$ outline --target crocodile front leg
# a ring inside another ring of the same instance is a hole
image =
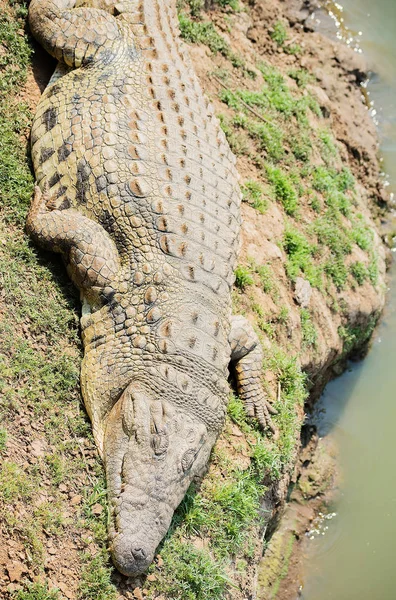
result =
[[[260,374],[262,370],[263,354],[261,345],[259,339],[250,323],[242,315],[232,316],[229,340],[231,348],[231,360],[234,365],[236,376],[238,392],[244,404],[248,416],[252,417],[256,417],[261,427],[264,429],[268,428],[276,437],[277,431],[272,422],[270,415],[276,413],[276,411],[267,400],[262,386]]]
[[[47,189],[42,190],[36,185],[33,201],[28,216],[26,226],[27,231],[37,243],[46,249],[57,252],[62,254],[66,262],[69,275],[73,281],[93,308],[97,308],[100,304],[99,295],[105,288],[110,286],[116,277],[120,267],[119,255],[115,245],[108,234],[99,224],[84,216],[77,210],[69,208],[61,209],[57,208],[54,200],[50,195]]]

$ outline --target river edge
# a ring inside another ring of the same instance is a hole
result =
[[[302,443],[284,511],[277,528],[267,543],[259,569],[257,595],[257,600],[297,600],[303,590],[307,570],[306,555],[309,539],[325,534],[327,520],[337,516],[330,511],[336,503],[343,475],[338,462],[338,445],[331,433],[323,437],[319,437],[315,421],[308,412],[308,425],[303,426],[301,434]],[[353,48],[358,54],[362,54],[357,35],[346,26],[339,6],[331,0],[308,0],[302,5],[299,1],[287,0],[286,18],[290,18],[294,22],[296,14],[300,16],[306,30],[318,33],[326,40]],[[377,224],[384,241],[390,249],[394,246],[395,218],[392,200],[388,205],[388,210],[379,210]],[[366,93],[366,85],[374,65],[368,67],[363,54],[362,69],[367,81],[362,81],[361,93],[367,108],[371,108],[370,100]],[[372,337],[367,344],[354,359],[363,360],[370,347]],[[312,411],[318,398],[309,399],[307,407]],[[372,335],[373,338],[382,318],[380,318]],[[334,373],[334,377],[342,376],[342,371]],[[388,252],[389,260],[393,261]],[[381,162],[378,155],[377,162]]]
[[[27,521],[32,514],[30,503],[33,497],[35,509],[43,511],[43,506],[60,504],[64,515],[66,536],[46,525],[40,530],[42,517],[35,517],[40,529],[22,530],[8,524],[1,531],[5,550],[0,552],[2,593],[8,598],[22,591],[27,581],[44,581],[49,588],[61,590],[62,598],[89,598],[81,590],[81,582],[87,581],[87,566],[92,565],[92,573],[104,568],[100,550],[104,546],[106,505],[101,487],[92,500],[92,480],[101,470],[86,424],[74,432],[71,424],[81,418],[77,400],[73,408],[67,407],[66,430],[67,446],[62,447],[48,426],[48,417],[37,409],[34,426],[30,425],[32,405],[13,407],[12,422],[6,419],[8,441],[4,456],[26,474],[35,468],[40,474],[40,496],[17,497],[13,513],[16,519]],[[227,107],[219,99],[225,70],[229,71],[226,87],[230,90],[239,85],[253,91],[264,82],[256,65],[259,60],[266,60],[284,73],[287,83],[295,94],[300,93],[295,80],[287,75],[289,70],[301,68],[315,73],[315,84],[308,82],[309,92],[317,97],[325,120],[318,118],[319,127],[330,122],[344,163],[349,162],[360,187],[364,188],[363,196],[377,214],[387,206],[386,191],[381,189],[376,153],[375,134],[362,107],[358,83],[365,75],[360,59],[336,47],[321,48],[323,55],[318,57],[317,48],[320,38],[306,23],[306,15],[289,12],[295,9],[279,2],[254,3],[238,13],[226,5],[224,9],[214,8],[206,14],[230,46],[244,58],[247,69],[241,69],[234,57],[208,51],[207,44],[193,45],[191,51],[194,64],[219,114],[227,114]],[[254,281],[237,289],[235,304],[239,310],[244,310],[260,331],[268,355],[273,351],[276,343],[284,352],[298,355],[300,363],[312,380],[310,401],[317,397],[327,380],[342,370],[347,354],[361,346],[383,306],[385,252],[376,233],[374,242],[379,254],[379,285],[373,286],[366,280],[356,286],[350,276],[347,293],[331,290],[325,299],[316,288],[308,290],[312,300],[307,306],[309,320],[297,300],[295,282],[285,275],[286,253],[282,245],[285,211],[268,191],[268,181],[264,181],[266,198],[269,205],[263,215],[251,202],[245,202],[241,264]],[[166,571],[166,554],[161,550],[150,579],[132,582],[114,573],[112,579],[120,598],[149,597],[186,598],[180,590],[185,581],[172,582],[170,570]],[[231,563],[228,571],[236,585],[220,597],[253,598],[256,593],[257,564],[262,550],[262,531],[257,524],[252,532],[255,544],[254,552]],[[272,531],[282,511],[290,480],[296,477],[293,464],[300,442],[299,427],[292,431],[293,445],[287,462],[282,463],[282,477],[268,483],[268,490],[263,507],[272,514],[267,533]],[[217,446],[245,470],[253,463],[249,440],[237,423],[229,423]],[[37,52],[27,85],[20,92],[20,100],[28,102],[33,110],[49,73],[42,74],[48,64],[43,53]],[[52,343],[36,316],[30,317],[22,326],[24,337],[47,362]],[[280,382],[279,363],[270,365],[266,373],[268,395],[274,402],[285,403],[286,383]],[[253,163],[247,152],[240,152],[237,165],[243,180],[264,180],[262,165]],[[253,269],[249,260],[253,256],[258,265],[270,268],[278,288],[276,298],[268,283],[264,289],[259,280],[262,276]],[[201,532],[187,540],[199,551],[215,552],[216,548],[210,536]],[[59,345],[79,362],[79,344],[66,335]],[[315,216],[306,198],[301,197],[302,214],[295,224],[299,226]],[[359,328],[351,346],[345,347],[346,339],[339,335],[340,327]],[[325,303],[330,297],[344,300],[346,310],[338,311]],[[75,332],[78,312],[74,298],[68,307]],[[279,22],[287,29],[286,39],[280,44],[274,38],[277,28],[284,38]],[[225,467],[218,468],[215,455],[211,473],[224,478]],[[349,123],[351,104],[356,110],[358,124]],[[365,260],[364,252],[354,247],[354,260]],[[303,409],[296,403],[297,425],[303,420]],[[265,318],[254,309],[252,298],[265,310]],[[81,554],[89,551],[92,562],[85,560],[81,573]],[[74,519],[90,518],[83,527],[73,524]],[[60,275],[62,293],[68,288],[67,280]],[[74,400],[78,397],[78,386],[75,382],[71,393]],[[61,264],[54,262],[51,268],[54,274],[61,270]],[[53,413],[61,416],[66,409],[60,404]],[[37,263],[47,262],[49,257],[38,254]],[[194,598],[204,598],[202,587],[195,592]],[[24,268],[24,260],[14,253],[13,258]],[[110,587],[106,598],[113,598],[115,589]],[[300,42],[304,52],[292,53]],[[362,211],[371,223],[367,208],[362,205]],[[62,460],[66,466],[62,473],[57,461]],[[82,469],[74,457],[85,461]],[[250,71],[255,72],[255,79],[245,75]],[[63,426],[59,420],[55,425],[61,432]],[[46,465],[53,466],[56,484],[51,471]],[[60,570],[54,556],[63,563]],[[326,69],[331,56],[330,75]],[[346,84],[339,89],[341,76]],[[316,128],[315,115],[310,116]],[[216,70],[215,78],[208,75]]]

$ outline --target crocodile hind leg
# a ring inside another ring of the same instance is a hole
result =
[[[231,348],[231,361],[234,365],[238,392],[244,404],[248,416],[256,417],[262,429],[269,429],[275,435],[277,435],[277,431],[272,422],[270,414],[276,414],[276,411],[267,400],[263,389],[260,376],[262,371],[263,354],[260,342],[253,328],[246,318],[239,315],[232,317],[231,324],[231,328],[229,340]]]
[[[114,42],[122,38],[116,19],[105,11],[92,8],[74,8],[77,0],[32,0],[29,9],[29,19],[30,27],[34,36],[47,51],[58,60],[72,67],[78,67],[91,63],[95,58],[102,57],[105,61],[106,53],[111,53]]]
[[[95,296],[97,302],[101,291],[112,284],[120,268],[119,256],[115,245],[108,234],[99,224],[84,216],[76,209],[57,207],[56,199],[52,198],[47,187],[43,191],[36,185],[33,201],[30,208],[26,224],[27,231],[38,244],[48,250],[61,253],[65,259],[70,277],[89,302]]]

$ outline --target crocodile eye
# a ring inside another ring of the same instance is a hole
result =
[[[184,473],[185,472],[189,470],[193,464],[195,460],[197,454],[197,450],[190,449],[185,452],[182,457],[181,462]]]

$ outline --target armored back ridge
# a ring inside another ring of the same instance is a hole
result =
[[[114,562],[120,571],[131,576],[146,569],[193,477],[202,472],[224,420],[228,396],[228,365],[231,359],[235,362],[238,389],[249,413],[273,431],[260,381],[262,354],[256,335],[242,317],[231,318],[230,293],[238,248],[240,195],[234,159],[208,101],[203,95],[178,32],[174,0],[130,0],[115,7],[109,0],[75,8],[75,0],[32,0],[29,15],[32,33],[60,63],[39,104],[32,128],[32,154],[37,183],[26,229],[40,245],[62,254],[71,278],[80,291],[83,305],[81,325],[84,348],[81,388],[99,451],[104,460],[111,512],[110,543]]]

